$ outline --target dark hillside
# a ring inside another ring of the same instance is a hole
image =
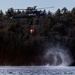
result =
[[[49,45],[50,46],[55,45],[59,43],[60,45],[65,47],[69,49],[71,54],[72,54],[72,57],[75,61],[75,8],[74,8],[70,11],[66,8],[62,8],[64,9],[58,9],[55,13],[47,12],[45,10],[41,12],[45,13],[45,15],[37,17],[31,18],[32,19],[27,18],[13,19],[11,19],[7,9],[6,14],[4,14],[1,10],[0,13],[0,65],[33,65],[31,64],[38,65],[43,65],[46,63],[42,62],[42,61],[45,49],[49,46],[47,45],[48,43]],[[23,13],[25,12],[23,11],[14,12],[12,8],[12,11],[14,14]],[[31,33],[29,32],[31,28],[34,28],[35,32],[33,33]],[[75,66],[75,63],[71,64],[71,65]]]

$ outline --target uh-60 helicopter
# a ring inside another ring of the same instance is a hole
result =
[[[35,7],[27,7],[27,9],[13,9],[15,11],[25,11],[26,10],[26,12],[17,14],[18,15],[14,15],[10,9],[8,12],[9,14],[12,19],[15,19],[26,18],[30,20],[31,18],[43,16],[46,14],[42,12],[41,9],[43,9],[54,8],[54,6],[50,7],[38,8],[36,9],[37,6],[33,6]],[[35,31],[34,27],[31,25],[30,29],[30,33],[34,33]]]

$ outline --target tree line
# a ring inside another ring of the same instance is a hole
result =
[[[49,48],[52,44],[55,45],[58,43],[62,44],[60,45],[68,48],[69,48],[70,52],[71,50],[72,58],[74,58],[75,60],[75,53],[74,55],[75,51],[75,8],[71,9],[73,10],[68,10],[65,6],[63,9],[59,9],[54,13],[53,13],[50,11],[47,12],[46,10],[40,11],[45,14],[42,16],[36,17],[38,16],[34,17],[30,18],[32,19],[27,18],[13,19],[10,17],[9,11],[10,9],[12,13],[14,13],[14,15],[25,13],[29,10],[23,11],[19,11],[21,10],[15,11],[12,9],[14,8],[9,8],[4,14],[2,10],[0,10],[0,65],[30,65],[34,62],[35,65],[41,65],[45,63],[43,61],[42,63],[42,58],[44,54],[45,49],[48,47],[47,43],[49,44]],[[34,28],[35,29],[35,33],[34,34],[30,34],[29,32],[30,28]]]

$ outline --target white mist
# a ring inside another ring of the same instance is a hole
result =
[[[72,59],[70,51],[68,49],[64,49],[60,47],[56,46],[57,47],[52,47],[48,49],[45,53],[44,58],[45,58],[47,62],[46,61],[46,66],[67,66],[71,64],[72,62],[73,64],[73,59]]]

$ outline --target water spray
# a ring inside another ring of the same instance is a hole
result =
[[[57,47],[52,47],[46,50],[48,51],[45,52],[44,59],[46,59],[46,66],[67,66],[71,64],[72,62],[73,64],[73,59],[72,59],[70,51],[68,49],[64,49],[60,47],[59,47],[55,46]]]

